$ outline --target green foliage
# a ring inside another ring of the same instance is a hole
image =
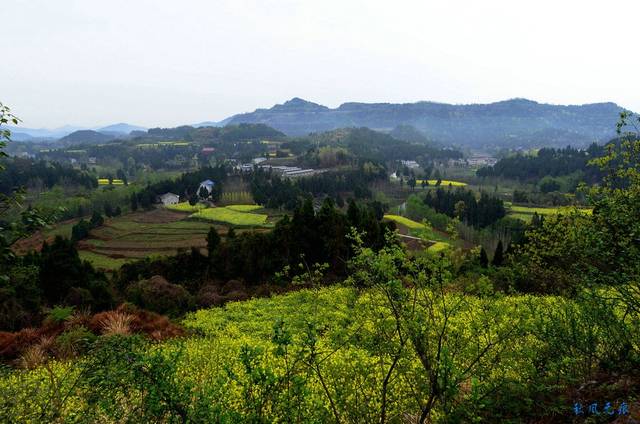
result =
[[[207,242],[207,246],[208,252],[212,255],[213,253],[220,243],[221,239],[216,228],[212,226],[209,231],[206,238]]]
[[[58,357],[65,358],[71,358],[88,352],[92,345],[96,341],[97,336],[83,326],[77,326],[65,331],[56,338],[55,343],[55,349]]]
[[[552,177],[548,176],[546,176],[540,180],[539,185],[540,190],[544,193],[548,193],[560,190],[561,185],[557,180]]]
[[[47,320],[53,323],[58,324],[62,323],[72,316],[74,312],[74,307],[72,306],[65,307],[61,306],[55,306],[48,312],[47,316]]]
[[[156,276],[148,280],[143,280],[128,286],[126,290],[126,295],[128,300],[142,308],[163,314],[170,315],[178,315],[192,308],[193,302],[193,298],[184,286],[175,284],[171,284],[161,277]]]

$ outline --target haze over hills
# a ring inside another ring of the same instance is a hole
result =
[[[493,147],[565,146],[570,144],[574,146],[585,146],[595,141],[604,142],[615,136],[615,124],[623,108],[613,103],[599,103],[580,105],[557,105],[545,104],[525,99],[514,99],[487,104],[456,105],[423,101],[415,103],[396,104],[386,103],[345,103],[334,109],[298,98],[294,98],[282,104],[276,105],[269,109],[258,109],[253,112],[235,115],[222,122],[226,124],[251,123],[264,123],[289,135],[300,135],[346,127],[365,127],[389,132],[400,126],[410,125],[423,132],[427,139],[437,142],[478,148]]]
[[[613,103],[599,103],[580,105],[557,105],[545,104],[525,99],[515,99],[486,104],[457,105],[424,101],[404,104],[348,102],[334,109],[298,98],[293,99],[266,109],[258,109],[253,112],[234,115],[218,122],[207,121],[192,125],[195,127],[220,127],[245,123],[266,125],[290,136],[299,136],[342,128],[366,127],[374,130],[391,133],[396,138],[416,143],[432,143],[481,149],[492,148],[506,148],[563,147],[569,145],[576,147],[584,147],[594,142],[604,143],[615,136],[615,124],[623,108]],[[50,130],[10,127],[16,141],[27,141],[35,139],[52,141],[60,139],[64,143],[75,143],[82,142],[95,143],[128,136],[133,132],[146,131],[146,128],[125,123],[120,123],[91,129],[68,126]]]
[[[99,128],[95,130],[102,133],[107,133],[128,134],[134,131],[146,131],[148,128],[133,125],[125,123],[118,123]]]
[[[51,129],[41,128],[37,129],[33,128],[27,128],[20,126],[10,126],[6,127],[12,132],[12,139],[17,141],[42,140],[49,140],[54,141],[65,137],[75,132],[89,130],[112,136],[128,135],[131,131],[146,131],[146,128],[125,123],[119,123],[101,127],[87,128],[70,125],[66,125],[58,128]],[[89,133],[83,133],[86,135]]]

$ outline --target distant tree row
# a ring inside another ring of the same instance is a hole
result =
[[[386,169],[382,166],[367,161],[356,170],[337,172],[328,172],[298,179],[281,178],[275,172],[259,169],[252,173],[250,184],[252,194],[256,203],[272,208],[284,208],[290,210],[295,209],[301,199],[305,198],[309,194],[316,197],[323,195],[333,197],[340,208],[345,204],[339,193],[352,192],[356,198],[362,199],[371,197],[371,192],[368,188],[369,183],[386,178]]]
[[[493,166],[479,169],[476,174],[480,177],[500,177],[525,181],[536,181],[546,176],[555,177],[569,175],[577,172],[581,173],[585,181],[593,183],[602,179],[602,173],[597,166],[589,165],[589,161],[606,153],[606,147],[594,143],[586,150],[579,150],[571,147],[567,147],[563,149],[545,148],[540,149],[535,155],[525,155],[519,154],[501,159]]]
[[[454,190],[439,188],[434,192],[430,191],[425,195],[424,203],[433,208],[436,212],[445,214],[451,217],[455,217],[468,224],[475,227],[485,227],[497,221],[506,215],[506,211],[502,200],[495,197],[490,196],[486,193],[481,193],[480,199],[476,199],[476,196],[474,192],[460,187]]]
[[[48,189],[56,185],[63,184],[69,186],[77,186],[87,188],[96,188],[98,184],[95,176],[85,171],[79,170],[54,162],[36,161],[32,159],[28,159],[13,157],[2,160],[2,164],[5,169],[0,175],[0,193],[5,194],[9,194],[18,187],[40,184],[44,188]]]

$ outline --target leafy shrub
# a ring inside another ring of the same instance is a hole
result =
[[[96,335],[83,326],[78,326],[65,331],[56,338],[54,348],[58,356],[59,357],[66,358],[73,357],[86,352],[97,338]]]
[[[74,312],[74,306],[68,306],[65,307],[61,306],[56,306],[50,310],[47,316],[45,321],[54,324],[58,324],[62,323],[66,320],[71,317]]]
[[[192,297],[184,286],[169,283],[167,280],[160,276],[154,276],[148,280],[143,280],[129,286],[126,291],[127,299],[142,308],[163,314],[179,314],[191,308],[193,303]]]

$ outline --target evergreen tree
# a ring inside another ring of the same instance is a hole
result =
[[[40,265],[39,278],[42,292],[49,305],[54,305],[61,301],[72,287],[87,287],[88,283],[88,276],[79,257],[78,252],[71,241],[57,235],[52,244],[49,245],[45,242],[42,247]]]
[[[227,233],[227,239],[235,239],[236,237],[235,231],[234,227],[230,227]]]
[[[135,212],[138,208],[138,199],[136,193],[133,193],[131,196],[130,203],[131,201],[131,210]]]
[[[407,183],[409,187],[410,187],[412,191],[415,189],[416,184],[416,180],[414,176],[412,176],[408,181]]]
[[[211,226],[209,231],[207,235],[207,248],[209,253],[209,257],[213,257],[212,256],[213,253],[220,243],[220,237],[215,227]]]
[[[501,240],[499,240],[495,251],[492,263],[492,265],[498,267],[502,265],[504,261],[504,256],[503,245]]]
[[[90,222],[93,227],[95,227],[103,225],[104,221],[104,220],[100,213],[96,211],[94,211],[91,218]]]
[[[483,268],[487,268],[489,263],[489,262],[486,251],[485,251],[484,247],[482,247],[480,253],[480,264],[482,267]]]
[[[82,218],[79,222],[72,227],[72,235],[71,237],[74,242],[81,240],[87,237],[89,233],[91,227],[91,223],[88,222],[83,219]]]
[[[204,187],[200,187],[199,192],[198,190],[198,195],[200,198],[201,199],[206,199],[208,198],[210,194],[208,190]]]

